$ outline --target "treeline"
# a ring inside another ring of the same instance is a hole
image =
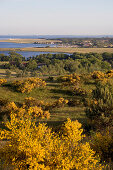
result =
[[[25,56],[24,58],[21,54],[14,52],[9,52],[9,55],[1,54],[0,55],[0,61],[19,61],[17,62],[25,61]]]
[[[2,62],[1,63],[0,68],[9,69],[15,71],[17,70],[21,72],[30,72],[34,75],[31,76],[37,76],[37,74],[48,75],[57,75],[75,73],[73,72],[80,73],[82,72],[87,73],[92,72],[96,70],[105,71],[105,70],[109,70],[113,68],[113,53],[104,53],[100,54],[96,53],[84,53],[86,54],[81,53],[65,54],[43,54],[27,58],[27,59],[21,55],[17,53],[13,52],[11,52],[10,51],[9,56],[7,56],[3,54],[0,55],[0,61],[8,61],[7,62],[2,64]]]

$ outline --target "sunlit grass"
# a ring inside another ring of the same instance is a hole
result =
[[[13,101],[17,103],[23,103],[25,98],[28,97],[32,97],[37,99],[40,100],[44,101],[44,103],[52,103],[59,99],[61,97],[62,97],[69,100],[73,99],[73,95],[72,94],[69,90],[68,88],[61,88],[61,84],[59,83],[47,83],[47,86],[44,88],[40,89],[36,88],[31,91],[31,92],[27,94],[28,93],[22,93],[14,91],[15,90],[8,85],[6,86],[1,86],[0,89],[0,94],[1,94],[0,98],[7,99],[10,101]],[[81,104],[81,106],[76,106],[72,107],[67,104],[63,107],[57,108],[53,108],[55,109],[50,110],[51,116],[49,120],[47,121],[51,122],[56,121],[60,121],[60,122],[64,121],[69,117],[74,120],[77,119],[78,119],[82,122],[84,121],[85,117],[84,108]]]
[[[105,53],[103,52],[113,53],[113,48],[80,48],[64,47],[65,48],[60,47],[56,48],[57,47],[45,48],[41,48],[31,47],[28,47],[24,48],[0,48],[0,51],[32,51],[36,52],[34,51],[39,52],[54,52],[69,53],[76,53],[74,52],[83,53],[91,53],[89,52],[98,53]]]

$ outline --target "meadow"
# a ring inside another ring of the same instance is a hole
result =
[[[10,102],[13,102],[22,104],[27,97],[32,97],[45,102],[50,103],[54,102],[60,98],[60,97],[71,101],[74,97],[75,98],[70,90],[64,88],[64,89],[62,88],[61,83],[52,82],[48,82],[46,86],[46,88],[42,89],[36,89],[38,88],[33,89],[30,93],[23,93],[17,92],[10,86],[10,82],[14,81],[15,80],[20,80],[20,77],[19,79],[15,78],[11,78],[7,81],[9,82],[5,85],[0,87],[0,92],[1,96],[0,98],[6,99]],[[67,104],[66,106],[65,106],[61,108],[56,108],[51,110],[51,116],[49,120],[44,120],[47,121],[59,121],[64,122],[69,117],[74,120],[77,119],[79,119],[83,124],[83,121],[85,117],[84,107],[83,105],[79,106],[69,107]],[[76,97],[76,99],[74,100],[78,100],[79,103],[80,97]],[[76,102],[78,101],[74,101]]]

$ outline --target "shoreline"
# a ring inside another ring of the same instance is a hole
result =
[[[6,39],[4,40],[0,40],[0,42],[14,43],[22,43],[20,44],[25,43],[23,44],[36,43],[36,41],[38,45],[38,43],[43,44],[47,44],[48,45],[52,43],[59,43],[63,42],[59,40],[54,40],[40,39]]]

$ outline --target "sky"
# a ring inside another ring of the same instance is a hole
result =
[[[0,0],[0,35],[113,35],[113,0]]]

